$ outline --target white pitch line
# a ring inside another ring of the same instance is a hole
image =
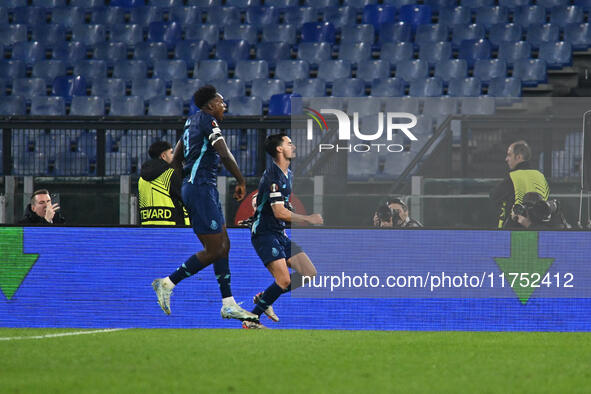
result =
[[[82,331],[61,333],[31,336],[4,337],[0,337],[0,341],[22,340],[25,339],[41,339],[58,337],[78,335],[91,334],[112,332],[117,331],[124,330],[124,328],[116,328],[112,329],[107,329],[88,331]]]

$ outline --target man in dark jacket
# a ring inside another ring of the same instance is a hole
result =
[[[48,190],[44,189],[41,189],[34,192],[31,198],[31,203],[27,205],[25,216],[17,224],[58,224],[65,223],[65,219],[61,214],[59,204],[57,203],[52,203]]]
[[[157,141],[150,146],[149,153],[151,159],[145,162],[142,166],[138,184],[140,217],[140,223],[143,225],[180,225],[189,224],[185,217],[180,190],[181,190],[181,179],[180,172],[171,167],[173,152],[171,145],[165,141]]]

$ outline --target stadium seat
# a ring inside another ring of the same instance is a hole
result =
[[[478,78],[472,77],[466,78],[456,78],[449,80],[448,84],[448,88],[447,92],[449,96],[454,97],[477,97],[481,95],[482,86],[481,82]]]
[[[143,42],[143,29],[141,25],[137,24],[120,24],[116,25],[110,25],[110,40],[114,42],[122,42],[130,46],[134,46],[139,43]]]
[[[182,32],[180,24],[176,22],[153,22],[149,24],[148,31],[148,41],[157,42],[164,42],[167,46],[169,50],[172,50],[181,38]]]
[[[96,45],[94,49],[93,58],[99,60],[103,60],[110,64],[122,60],[127,60],[127,56],[128,52],[126,44],[119,42],[104,42]]]
[[[440,42],[444,42],[448,41],[449,32],[448,27],[444,24],[440,23],[438,24],[426,24],[418,26],[415,37],[415,43],[420,46],[426,43]]]
[[[576,5],[582,8],[586,11],[587,11],[591,10],[591,1],[589,0],[575,0],[574,3]]]
[[[222,60],[225,60],[230,68],[234,67],[237,61],[242,60],[247,60],[250,55],[250,46],[247,41],[243,40],[220,40],[216,45],[215,53],[215,57]]]
[[[249,96],[251,97],[236,97],[229,101],[228,115],[243,116],[262,115],[262,100],[258,97]]]
[[[410,4],[400,7],[399,12],[399,20],[405,22],[410,23],[414,31],[419,25],[426,24],[430,24],[432,17],[432,12],[431,8],[427,5]]]
[[[287,82],[290,82],[297,79],[308,78],[309,76],[309,65],[306,61],[302,60],[282,60],[277,63],[275,71],[275,78],[281,79]],[[321,67],[324,62],[319,66]]]
[[[127,153],[121,152],[106,152],[105,155],[105,175],[109,176],[130,174],[132,165],[131,160]]]
[[[166,93],[166,85],[163,79],[156,78],[152,78],[148,79],[136,77],[136,78],[132,80],[131,89],[131,95],[143,97],[143,99],[147,101],[155,97],[160,96],[164,96]]]
[[[26,103],[24,97],[12,96],[3,97],[0,101],[0,115],[26,115]]]
[[[486,32],[484,26],[476,24],[471,24],[466,26],[458,25],[454,26],[452,30],[452,43],[455,48],[459,48],[463,40],[475,40],[484,39]]]
[[[269,73],[269,69],[267,61],[262,60],[243,60],[237,62],[234,76],[246,82],[249,82],[255,79],[262,78],[267,78]]]
[[[494,25],[501,24],[506,24],[508,21],[508,17],[509,13],[507,8],[499,6],[495,6],[493,7],[484,7],[476,9],[476,16],[475,23],[485,26],[488,29]]]
[[[4,6],[0,6],[0,24],[3,25],[7,24],[9,23],[8,12],[6,7]],[[1,170],[0,168],[0,172],[1,174]]]
[[[507,77],[507,65],[505,61],[500,59],[477,59],[474,65],[473,75],[479,79],[486,84],[491,80],[496,78]]]
[[[110,101],[110,110],[109,115],[114,116],[140,116],[144,115],[144,100],[142,97],[134,96],[120,96],[118,97],[112,97]]]
[[[332,44],[335,44],[336,29],[331,23],[327,22],[307,22],[302,25],[301,32],[301,42],[328,42]]]
[[[298,94],[304,97],[322,97],[326,96],[326,81],[321,78],[315,78],[311,79],[306,78],[302,79],[294,80],[293,92]]]
[[[497,54],[498,59],[506,61],[509,66],[513,66],[511,65],[518,60],[523,59],[527,59],[531,58],[531,45],[526,41],[518,41],[514,42],[504,42],[499,45],[498,56]]]
[[[61,116],[66,114],[65,107],[65,101],[63,97],[33,97],[31,101],[31,115]]]
[[[423,60],[418,59],[414,60],[406,60],[396,63],[396,77],[403,79],[405,82],[409,83],[417,79],[423,80],[428,77],[428,63]]]
[[[373,44],[375,36],[374,26],[370,24],[358,24],[360,25],[344,26],[341,30],[341,46],[345,43],[350,44],[358,42],[363,42]]]
[[[284,42],[288,44],[292,45],[296,43],[296,34],[297,30],[295,25],[285,24],[280,25],[269,25],[263,27],[262,38],[263,42]]]
[[[20,24],[25,24],[33,26],[47,23],[47,14],[45,9],[41,7],[29,6],[24,7],[17,7],[12,9],[13,23]]]
[[[469,25],[471,22],[471,9],[467,7],[461,6],[455,7],[445,7],[440,10],[439,15],[438,23],[450,27],[457,25]]]
[[[71,6],[69,7],[56,7],[51,10],[51,20],[53,24],[64,26],[66,28],[71,29],[75,25],[83,24],[85,19],[85,10],[80,7]]]
[[[103,116],[105,112],[105,105],[103,97],[93,96],[89,97],[77,96],[72,98],[72,102],[70,108],[70,115],[89,116]]]
[[[521,87],[521,80],[517,78],[513,77],[507,78],[503,77],[491,80],[488,87],[488,95],[494,97],[521,97],[522,90]]]
[[[89,79],[107,78],[107,63],[103,60],[81,60],[74,64],[73,71],[74,75],[81,75]]]
[[[573,50],[585,50],[591,47],[591,25],[588,23],[583,23],[579,24],[575,24],[567,25],[565,29],[564,38],[565,41],[571,44]]]
[[[532,48],[537,49],[544,43],[548,42],[552,43],[558,41],[560,32],[558,26],[549,23],[542,25],[532,25],[528,27],[527,34],[527,41],[531,44]]]
[[[188,27],[196,22],[201,23],[202,17],[203,9],[199,7],[195,6],[182,6],[173,7],[169,12],[169,19],[178,23],[182,26]]]
[[[396,18],[396,8],[391,5],[385,5],[369,4],[364,7],[363,12],[362,19],[362,23],[367,24],[372,24],[376,31],[379,31],[381,24],[386,23],[391,23],[395,22]]]
[[[7,92],[6,93],[7,83],[7,79],[5,78],[0,78],[0,96],[6,96]]]
[[[220,0],[186,0],[187,5],[193,6],[204,7],[214,7],[221,6],[222,1]]]
[[[406,97],[396,97],[390,100],[386,100],[384,104],[384,112],[405,112],[415,114],[419,114],[419,102],[418,98],[405,96]]]
[[[300,5],[299,4],[299,0],[265,0],[265,4],[268,5],[280,8],[291,7]]]
[[[224,27],[224,40],[243,40],[247,41],[251,45],[256,44],[257,40],[257,28],[252,25],[229,25]]]
[[[57,154],[55,161],[55,175],[60,176],[74,176],[89,175],[89,161],[86,153],[82,152],[62,152]]]
[[[58,96],[64,97],[69,100],[74,96],[86,96],[86,91],[87,81],[85,77],[78,75],[73,76],[62,76],[56,77],[53,83],[52,87],[52,91],[53,95]]]
[[[372,115],[375,116],[381,109],[381,102],[379,98],[374,99],[365,97],[355,97],[347,99],[347,113],[350,114],[358,113],[360,129],[363,130],[364,126],[365,126],[364,117],[368,115]],[[376,127],[374,130],[378,128]]]
[[[176,59],[178,60],[159,60],[154,63],[154,68],[153,73],[153,77],[162,79],[166,82],[170,82],[174,79],[178,79],[187,78],[187,65],[185,61]]]
[[[282,42],[263,42],[256,46],[256,58],[267,61],[270,67],[274,67],[278,61],[290,59],[290,47],[288,43]]]
[[[231,25],[240,24],[241,20],[240,12],[238,8],[234,7],[212,7],[207,9],[207,13],[206,14],[208,23],[213,24],[220,26],[227,26]]]
[[[537,5],[530,5],[528,6],[518,7],[514,12],[514,17],[513,19],[514,23],[518,24],[527,29],[531,26],[537,26],[542,25],[546,23],[546,12],[543,6]]]
[[[559,69],[563,67],[570,66],[572,65],[572,52],[573,52],[571,44],[563,41],[552,43],[545,43],[541,45],[539,52],[538,58],[546,61],[547,67],[551,69]]]
[[[301,26],[305,23],[317,21],[318,17],[317,9],[310,7],[289,7],[282,9],[284,22],[284,24],[290,24],[296,26],[296,27]]]
[[[87,48],[83,43],[77,42],[65,42],[60,44],[57,44],[53,47],[52,54],[53,59],[65,61],[68,64],[72,65],[82,60],[86,60]]]
[[[259,6],[261,5],[261,0],[226,0],[226,4],[229,6],[232,6],[240,8],[247,8]]]
[[[285,84],[282,80],[278,79],[259,78],[252,81],[251,91],[251,95],[260,98],[264,103],[268,103],[272,95],[276,94],[285,93]],[[294,83],[294,92],[295,90],[295,81]]]
[[[356,78],[346,78],[333,81],[332,96],[337,97],[360,97],[365,96],[365,83],[362,79]]]
[[[331,59],[332,49],[331,44],[324,42],[309,42],[305,43],[301,43],[298,47],[298,59],[306,61],[312,66],[316,66],[323,61]]]
[[[148,6],[141,6],[137,7],[134,7],[129,10],[130,14],[130,24],[136,24],[140,26],[147,26],[153,22],[158,22],[163,20],[162,10],[158,7]]]
[[[345,43],[340,45],[338,57],[339,59],[347,61],[354,65],[360,62],[370,60],[372,53],[371,43],[363,42],[356,42],[354,43]]]
[[[24,152],[17,156],[14,161],[13,165],[13,175],[47,175],[48,171],[48,159],[44,152]],[[41,115],[47,115],[45,114],[38,114]]]
[[[522,40],[522,31],[521,27],[517,24],[511,23],[506,24],[499,24],[492,26],[489,32],[489,40],[493,45],[495,49],[503,42],[516,42]]]
[[[515,62],[513,72],[513,77],[520,78],[524,86],[535,86],[540,83],[547,83],[547,69],[545,61],[540,59],[525,59]]]
[[[291,97],[301,97],[297,94],[276,94],[271,97],[269,104],[269,115],[292,115]],[[292,112],[297,113],[301,112],[301,108],[294,108]]]
[[[165,97],[155,97],[149,100],[148,109],[148,116],[183,116],[183,102],[181,98],[175,97]]]
[[[193,68],[195,61],[205,60],[209,58],[210,48],[206,41],[201,40],[199,41],[182,41],[177,44],[175,50],[175,58],[180,60],[186,63],[187,67]]]
[[[419,59],[424,60],[428,62],[431,67],[442,61],[450,59],[452,54],[452,47],[451,42],[441,41],[439,42],[430,42],[432,43],[425,42],[420,44],[419,53]]]
[[[17,78],[12,81],[12,95],[26,97],[24,98],[29,99],[35,96],[46,96],[47,92],[46,83],[44,79],[38,78]]]
[[[309,5],[313,6],[317,8],[334,7],[341,3],[340,2],[339,0],[308,0],[304,1],[304,5]]]
[[[23,24],[10,24],[6,25],[0,25],[0,44],[7,46],[11,45],[17,42],[26,41],[27,39],[27,25]]]
[[[458,101],[456,98],[443,96],[444,97],[434,97],[424,100],[423,113],[433,117],[437,117],[444,116],[454,115],[458,113]]]
[[[219,79],[223,79],[228,77],[228,67],[227,63],[223,60],[203,60],[196,64],[194,69],[193,76],[207,82],[208,81]]]
[[[11,79],[18,78],[24,78],[26,74],[26,68],[24,62],[20,60],[4,60],[0,59],[0,76]]]
[[[392,43],[407,42],[411,41],[412,33],[412,29],[409,23],[402,22],[397,22],[393,23],[386,23],[381,25],[378,40],[381,44],[388,43],[388,42]]]
[[[375,79],[382,79],[390,77],[390,62],[387,60],[371,60],[358,63],[356,77],[361,79],[369,83]]]
[[[524,6],[531,4],[531,0],[499,0],[499,5],[504,7],[513,8]]]
[[[405,91],[405,85],[404,81],[400,78],[385,78],[381,79],[377,79],[372,82],[371,91],[371,96],[376,97],[400,97],[404,95]]]
[[[106,37],[106,30],[104,25],[98,24],[90,24],[88,25],[82,24],[72,26],[72,40],[81,42],[86,45],[93,46],[97,44],[105,41]]]
[[[459,58],[467,61],[469,67],[474,65],[475,61],[479,59],[489,59],[491,56],[491,46],[488,40],[482,39],[477,40],[466,40],[462,41],[459,51]]]
[[[182,0],[150,0],[150,4],[157,7],[162,8],[168,8],[168,9],[177,7],[182,6],[184,1]]]
[[[271,6],[260,7],[259,5],[254,7],[247,7],[245,15],[245,20],[247,24],[260,28],[271,25],[277,25],[279,22],[279,9],[275,7]]]
[[[114,64],[113,69],[113,74],[112,74],[114,78],[121,78],[128,81],[133,79],[147,77],[147,66],[145,62],[141,60],[126,60],[120,61]]]
[[[238,79],[221,79],[219,80],[211,81],[211,84],[216,87],[217,91],[225,98],[223,99],[231,100],[232,98],[245,96],[245,86],[244,82]]]
[[[34,0],[33,3],[34,6],[48,8],[58,7],[65,6],[66,4],[66,0]]]
[[[217,25],[211,24],[200,24],[196,25],[190,25],[185,27],[185,40],[196,40],[194,41],[202,40],[207,42],[211,46],[215,45],[219,39],[219,29]]]
[[[20,60],[24,61],[26,65],[31,65],[37,61],[45,59],[45,53],[46,49],[41,43],[37,42],[31,42],[25,41],[15,43],[12,48],[12,59],[16,60]]]
[[[168,59],[168,51],[165,43],[157,42],[141,42],[136,45],[134,49],[133,54],[134,60],[139,60],[143,61],[148,65],[152,66],[155,61]],[[179,43],[175,49],[175,56],[178,58],[183,58],[178,55],[179,47],[184,46],[187,41],[184,41]]]
[[[186,104],[191,102],[194,94],[198,89],[204,85],[204,82],[199,79],[194,78],[192,79],[176,79],[172,81],[171,90],[171,96],[180,97]]]
[[[413,43],[408,42],[401,42],[397,43],[387,43],[383,44],[380,53],[380,59],[389,61],[391,64],[395,64],[412,59],[414,51]]]
[[[81,6],[91,8],[96,8],[101,7],[105,5],[105,1],[103,0],[70,0],[69,4],[72,6],[76,6],[80,7]],[[117,0],[111,0],[109,4],[111,5],[109,6],[122,6],[117,4]],[[145,0],[141,0],[142,3]]]
[[[461,2],[462,6],[465,6],[471,9],[475,9],[483,7],[492,7],[494,4],[494,0],[462,0]]]
[[[342,60],[328,60],[319,64],[319,67],[317,77],[322,79],[327,82],[331,82],[338,79],[347,78],[351,77],[351,65],[349,62]],[[307,78],[307,74],[306,76],[302,78]]]
[[[378,155],[369,152],[365,153],[357,153],[347,155],[350,157],[347,161],[347,175],[353,179],[367,179],[367,177],[374,176],[378,173]]]
[[[105,78],[92,81],[91,94],[93,96],[98,96],[107,98],[118,96],[124,96],[126,91],[125,80],[118,78]]]
[[[557,25],[562,28],[563,28],[569,24],[578,23],[582,23],[584,18],[583,9],[580,7],[574,5],[564,6],[562,3],[561,5],[553,8],[550,13],[550,22]]]
[[[419,78],[410,81],[409,95],[415,97],[432,97],[441,96],[443,91],[443,82],[440,78],[436,77],[426,78],[427,79]]]
[[[32,36],[31,34],[32,41],[37,41],[47,46],[52,46],[59,43],[63,43],[66,39],[66,30],[63,25],[53,24],[43,24],[45,25],[32,26],[31,28]]]
[[[100,8],[91,9],[90,15],[90,19],[91,23],[96,24],[105,24],[103,25],[120,24],[125,23],[125,9],[121,7],[98,7]]]

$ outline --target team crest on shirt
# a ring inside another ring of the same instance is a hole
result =
[[[273,257],[277,257],[279,255],[279,251],[274,247],[272,249],[272,253]]]
[[[212,120],[211,124],[213,128],[219,127],[217,122],[216,120]]]
[[[271,186],[271,192],[276,192],[280,189],[279,188],[277,184],[273,183]]]
[[[213,230],[217,230],[218,228],[218,223],[214,220],[212,220],[210,226],[211,229]]]

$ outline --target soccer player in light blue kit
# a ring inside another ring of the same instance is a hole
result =
[[[220,160],[237,181],[234,198],[239,201],[245,197],[245,180],[238,167],[235,159],[226,144],[217,122],[222,120],[226,105],[214,86],[208,85],[199,89],[194,96],[194,103],[201,110],[187,119],[182,139],[178,142],[174,153],[173,166],[183,164],[183,182],[181,192],[183,202],[188,212],[193,229],[205,249],[188,258],[177,270],[167,277],[154,280],[152,284],[162,309],[168,316],[171,312],[170,299],[173,288],[182,280],[195,274],[212,263],[222,296],[221,317],[258,322],[258,316],[243,309],[234,300],[230,287],[229,251],[230,245],[217,189],[217,173]]]
[[[296,149],[288,135],[282,133],[268,136],[265,142],[265,150],[274,159],[270,167],[266,169],[259,183],[254,219],[251,229],[251,242],[260,258],[275,280],[264,292],[256,295],[253,300],[256,304],[252,312],[259,317],[263,312],[274,321],[280,320],[273,310],[272,305],[281,295],[301,285],[302,276],[312,277],[316,275],[316,270],[309,258],[296,243],[290,240],[285,233],[286,223],[323,224],[323,219],[320,214],[305,215],[297,214],[290,209],[289,198],[292,190],[293,176],[289,167],[291,161],[296,155]],[[244,320],[242,328],[253,329],[266,328],[259,322]],[[290,275],[288,267],[294,268],[295,272]]]

